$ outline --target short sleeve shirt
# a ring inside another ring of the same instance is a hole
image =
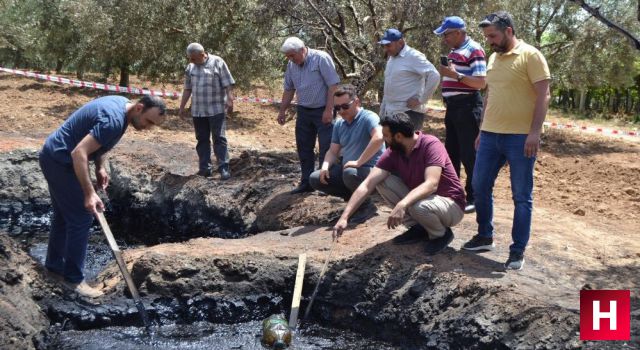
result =
[[[536,97],[534,84],[541,81],[552,79],[546,60],[540,51],[534,47],[521,41],[509,52],[501,54],[494,53],[490,56],[487,66],[487,81],[488,89],[487,104],[482,125],[482,130],[496,133],[513,134],[528,134],[532,123]]]
[[[434,136],[417,132],[418,139],[408,158],[403,152],[398,152],[389,148],[385,151],[377,162],[376,167],[399,176],[408,188],[412,190],[425,182],[425,172],[428,166],[437,166],[442,168],[441,177],[435,194],[444,197],[451,198],[463,211],[466,204],[464,192],[459,179],[455,171],[445,148],[441,141]]]
[[[354,161],[358,159],[371,141],[371,133],[375,128],[379,127],[380,120],[378,115],[371,111],[362,108],[351,123],[341,118],[337,120],[333,128],[331,143],[339,144],[341,147],[343,162]],[[376,152],[372,158],[362,166],[373,167],[384,150],[384,145],[381,145],[380,149]]]
[[[61,164],[72,164],[71,153],[80,141],[90,133],[101,146],[98,150],[89,156],[89,160],[93,160],[112,149],[120,140],[127,128],[128,124],[126,117],[126,104],[130,101],[126,98],[121,96],[108,96],[95,99],[74,112],[59,128],[47,137],[43,151]]]
[[[330,55],[323,51],[308,48],[308,52],[304,62],[301,66],[290,61],[287,66],[284,78],[284,90],[289,91],[296,90],[298,104],[304,107],[311,108],[316,108],[325,107],[327,95],[328,87],[338,84],[340,80],[336,71],[334,63]]]
[[[486,76],[486,66],[485,53],[482,47],[476,42],[470,38],[467,38],[460,47],[453,50],[448,54],[448,58],[457,72],[466,76]],[[460,94],[468,94],[479,90],[466,85],[462,82],[458,82],[456,79],[443,76],[442,81],[442,97],[448,97]]]
[[[225,109],[226,95],[226,88],[236,83],[235,82],[225,62],[221,57],[210,54],[202,65],[198,65],[190,63],[185,70],[185,81],[184,88],[191,91],[191,112],[193,117],[206,117],[224,113]]]

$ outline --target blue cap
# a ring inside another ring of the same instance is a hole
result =
[[[445,18],[442,23],[434,32],[436,35],[440,35],[444,34],[447,30],[456,29],[463,29],[466,27],[464,22],[460,17],[456,16],[451,16]]]
[[[383,37],[382,38],[378,43],[379,44],[385,45],[398,40],[402,39],[402,33],[398,30],[394,28],[391,28],[386,30]]]

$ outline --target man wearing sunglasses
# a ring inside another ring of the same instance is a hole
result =
[[[429,256],[435,254],[446,248],[454,238],[451,227],[456,225],[463,219],[465,203],[464,191],[443,145],[435,136],[424,134],[419,131],[415,132],[410,117],[401,111],[383,117],[381,122],[384,141],[389,145],[367,177],[353,194],[340,218],[334,227],[333,235],[336,240],[347,227],[347,220],[365,200],[368,195],[377,189],[380,194],[393,208],[387,221],[388,228],[392,229],[402,224],[410,227],[407,231],[393,239],[394,244],[410,244],[426,242],[425,251]]]
[[[384,73],[384,94],[380,109],[380,116],[384,117],[395,112],[405,112],[411,119],[415,130],[422,130],[426,109],[427,100],[432,96],[440,81],[440,75],[431,62],[427,60],[424,54],[408,46],[405,42],[402,34],[399,30],[392,28],[386,30],[382,40],[378,42],[383,48],[388,58]]]
[[[296,145],[301,168],[301,177],[299,185],[289,193],[295,194],[313,191],[309,183],[309,177],[315,168],[315,155],[314,150],[317,138],[319,146],[319,164],[323,164],[325,155],[330,146],[333,126],[333,94],[340,80],[335,69],[334,63],[330,55],[323,51],[307,48],[302,40],[296,37],[290,37],[285,40],[280,50],[288,60],[284,81],[284,90],[277,120],[280,125],[284,125],[286,113],[294,96],[297,95],[297,115],[295,129]]]
[[[378,115],[371,111],[362,108],[354,86],[347,84],[338,87],[333,97],[334,109],[341,118],[337,120],[333,128],[331,144],[320,169],[312,173],[310,177],[310,185],[316,190],[348,200],[353,192],[367,176],[384,150],[382,131]]]
[[[480,24],[486,39],[494,52],[489,58],[487,65],[487,92],[485,96],[483,118],[476,144],[477,152],[472,184],[474,189],[478,232],[470,241],[464,244],[463,249],[476,251],[493,249],[493,187],[500,169],[508,162],[509,166],[512,194],[515,207],[511,234],[513,242],[510,247],[509,257],[505,264],[505,268],[519,270],[524,266],[524,252],[530,236],[532,209],[533,173],[536,156],[540,146],[541,129],[546,115],[550,98],[549,84],[551,76],[546,60],[539,50],[516,38],[513,20],[507,12],[501,11],[489,15]]]

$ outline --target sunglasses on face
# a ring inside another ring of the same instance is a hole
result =
[[[342,110],[346,110],[350,108],[354,101],[355,100],[352,100],[348,103],[341,104],[337,105],[334,105],[334,111],[339,112]]]

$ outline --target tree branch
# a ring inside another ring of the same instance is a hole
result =
[[[328,50],[330,54],[333,58],[338,67],[341,72],[343,77],[347,77],[347,73],[342,62],[339,58],[335,53],[333,49],[333,47],[331,43],[331,38],[327,32],[326,31],[322,31],[325,37],[325,43]]]
[[[598,8],[594,8],[589,5],[583,0],[569,0],[569,1],[576,3],[582,7],[586,11],[601,22],[608,26],[608,27],[613,29],[621,33],[625,36],[631,40],[637,50],[640,50],[640,40],[623,28],[612,22],[603,16],[600,12]]]
[[[358,14],[354,5],[353,0],[350,0],[349,3],[348,8],[350,11],[353,17],[358,32],[358,36],[361,37],[363,34],[363,29],[362,24],[358,16]]]
[[[317,7],[312,0],[307,0],[308,4],[311,6],[318,16],[322,19],[325,24],[326,28],[331,36],[340,46],[345,51],[352,57],[362,64],[366,61],[357,54],[340,38],[335,34],[333,25],[329,21],[326,17]]]

